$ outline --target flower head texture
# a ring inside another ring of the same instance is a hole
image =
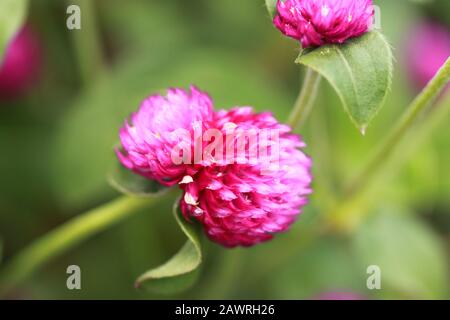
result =
[[[172,156],[173,149],[182,142],[188,145],[193,145],[191,133],[198,122],[206,126],[213,118],[213,105],[209,96],[192,86],[188,92],[182,89],[169,89],[166,96],[154,95],[149,97],[143,101],[138,111],[131,115],[131,122],[126,121],[120,132],[122,150],[115,150],[122,165],[140,175],[158,182],[166,186],[171,186],[179,182],[184,175],[192,173],[193,166],[183,163],[174,163]],[[180,130],[184,130],[188,135],[180,134]]]
[[[357,37],[367,32],[372,22],[374,11],[371,0],[278,0],[277,7],[277,14],[274,19],[274,25],[285,35],[300,41],[303,48],[316,47],[328,44],[336,43],[343,44],[348,38]]]
[[[251,132],[258,132],[258,139],[252,143],[248,139],[244,148],[232,148],[233,152],[229,160],[204,167],[195,174],[184,181],[181,185],[184,190],[184,195],[181,201],[181,209],[186,218],[200,221],[208,237],[212,240],[226,247],[249,246],[271,239],[275,233],[286,231],[300,213],[302,208],[307,202],[307,195],[311,193],[311,160],[301,150],[305,145],[299,136],[290,133],[290,128],[277,122],[270,113],[254,113],[251,107],[241,107],[226,111],[218,111],[215,116],[215,125],[228,138],[232,129],[235,134],[225,145],[235,142],[242,135]],[[266,145],[268,153],[277,155],[276,161],[271,161],[272,156],[258,154],[257,161],[246,161],[252,159],[247,155],[254,149],[260,150]],[[267,132],[277,132],[277,139],[273,140]]]
[[[422,89],[434,76],[450,55],[450,30],[448,27],[432,22],[424,22],[414,27],[409,36],[406,51],[407,61],[409,74],[413,82],[418,90]]]
[[[15,36],[7,47],[4,58],[0,66],[0,96],[3,98],[14,98],[21,95],[32,85],[38,74],[41,62],[41,48],[39,40],[32,30],[30,26],[25,26]]]

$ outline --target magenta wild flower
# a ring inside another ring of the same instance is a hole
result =
[[[202,223],[208,238],[226,247],[249,246],[271,239],[275,233],[286,231],[300,213],[302,208],[307,202],[307,197],[311,192],[311,160],[301,150],[305,145],[299,136],[290,133],[290,128],[277,122],[270,113],[254,113],[250,107],[239,107],[228,111],[221,111],[216,114],[216,126],[225,133],[229,128],[231,123],[234,129],[243,128],[243,132],[247,132],[271,129],[279,133],[279,137],[272,151],[276,150],[278,154],[277,162],[267,166],[264,157],[260,157],[256,163],[240,164],[236,163],[219,166],[210,166],[202,168],[191,180],[182,185],[184,193],[181,203],[182,212],[188,218],[193,217]],[[264,138],[258,140],[257,145],[253,145],[249,142],[244,150],[235,150],[234,157],[244,159],[250,148],[258,148],[265,144],[270,144],[274,142]],[[239,140],[239,132],[234,138]]]
[[[145,100],[137,113],[131,115],[131,123],[126,122],[120,133],[122,150],[116,150],[120,161],[129,170],[167,186],[178,185],[183,191],[180,206],[184,217],[189,221],[196,220],[201,223],[207,236],[212,240],[226,247],[249,246],[271,239],[275,233],[286,231],[299,215],[311,192],[311,159],[300,150],[306,146],[300,136],[291,133],[291,128],[278,122],[270,113],[255,113],[251,107],[236,107],[229,111],[214,111],[212,102],[208,95],[192,86],[190,92],[179,89],[170,89],[166,97],[155,95]],[[181,144],[183,152],[189,154],[183,163],[175,162],[174,153],[178,155]],[[196,146],[199,136],[202,158],[195,162]],[[203,133],[198,135],[199,128]]]
[[[340,44],[344,43],[347,39],[360,36],[368,31],[373,21],[374,11],[372,0],[278,0],[277,5],[277,14],[274,19],[274,25],[285,35],[300,41],[303,48],[314,47],[336,43]]]
[[[14,98],[21,95],[32,86],[38,75],[41,63],[41,45],[36,35],[30,26],[26,25],[20,30],[7,46],[3,61],[0,61],[0,97],[8,99]]]

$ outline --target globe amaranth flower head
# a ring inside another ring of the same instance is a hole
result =
[[[179,89],[170,89],[166,97],[158,95],[147,98],[142,104],[138,112],[131,116],[131,124],[126,123],[120,131],[122,150],[116,151],[121,163],[127,168],[142,176],[155,180],[167,186],[178,184],[183,191],[180,206],[182,213],[188,221],[197,220],[202,224],[205,232],[210,239],[227,247],[250,246],[271,239],[273,234],[287,230],[301,212],[301,208],[307,203],[307,197],[311,192],[311,160],[301,150],[305,145],[299,136],[292,134],[289,127],[281,124],[269,113],[256,113],[249,107],[240,107],[227,111],[214,112],[212,102],[208,95],[192,86],[190,92]],[[187,161],[179,162],[174,154]],[[199,127],[201,141],[197,144]],[[200,153],[195,149],[201,147]]]
[[[249,246],[271,239],[275,233],[286,231],[300,213],[302,208],[307,202],[307,195],[311,193],[311,160],[299,149],[306,146],[299,136],[290,133],[290,128],[277,122],[270,113],[254,113],[250,107],[242,107],[216,113],[215,126],[223,132],[226,140],[232,133],[232,140],[223,143],[228,146],[246,135],[248,138],[243,148],[236,148],[236,144],[232,144],[232,161],[226,161],[226,165],[217,165],[205,166],[193,176],[181,183],[184,193],[181,203],[182,212],[188,219],[193,218],[201,222],[208,237],[212,240],[226,247]],[[252,150],[263,150],[265,146],[270,146],[264,156],[259,153],[255,161],[248,161]],[[251,141],[251,132],[259,133],[257,139]],[[268,132],[275,132],[276,140],[271,136]],[[266,154],[276,155],[276,161],[271,157]]]
[[[434,22],[423,22],[414,26],[409,35],[406,50],[407,67],[412,81],[418,90],[421,90],[434,76],[450,55],[450,27]]]
[[[120,161],[125,167],[142,176],[157,181],[162,185],[169,186],[176,184],[187,174],[192,174],[193,166],[174,163],[171,154],[173,149],[182,142],[190,146],[193,144],[190,138],[179,134],[179,130],[183,129],[191,132],[196,124],[208,125],[213,117],[213,106],[210,97],[205,93],[192,86],[189,91],[178,89],[169,89],[166,96],[156,95],[151,96],[143,101],[138,111],[131,115],[131,123],[126,122],[120,130],[121,150],[117,149],[116,152]]]
[[[303,48],[314,47],[335,43],[341,44],[350,38],[360,36],[369,30],[373,19],[374,11],[372,0],[278,0],[277,5],[277,14],[274,19],[274,25],[284,34],[300,41]]]
[[[21,29],[11,41],[7,47],[3,61],[0,61],[0,97],[10,99],[22,95],[34,82],[38,75],[41,63],[41,49],[40,42],[30,26],[26,25]]]

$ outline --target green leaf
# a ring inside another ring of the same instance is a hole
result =
[[[127,169],[121,165],[119,161],[115,161],[114,166],[111,170],[108,175],[108,181],[110,185],[118,191],[124,194],[132,196],[138,196],[143,197],[150,196],[154,197],[156,193],[162,193],[170,188],[164,186],[153,180],[148,179],[138,175]]]
[[[135,286],[139,288],[143,287],[151,291],[165,294],[169,294],[181,291],[187,289],[196,281],[199,271],[199,267],[202,261],[202,252],[200,240],[200,230],[198,225],[186,221],[181,212],[178,205],[179,201],[176,200],[173,211],[176,220],[183,232],[189,238],[184,245],[171,259],[159,267],[149,270],[138,278]]]
[[[271,18],[275,18],[274,17],[276,13],[276,8],[277,0],[265,0],[266,6]]]
[[[392,62],[393,58],[391,48],[383,35],[375,30],[360,37],[351,39],[342,45],[328,45],[312,50],[304,50],[295,62],[311,68],[327,79],[338,95],[346,111],[355,125],[364,134],[368,125],[383,105],[392,82],[393,67]]]
[[[26,16],[28,0],[1,0],[0,3],[0,63],[9,42],[13,38],[15,34],[21,26]]]
[[[354,240],[355,253],[366,266],[373,265],[379,266],[381,270],[381,287],[380,294],[388,295],[397,292],[403,293],[404,298],[424,298],[439,299],[445,297],[447,271],[446,266],[445,252],[439,239],[430,229],[419,220],[410,214],[390,209],[382,212],[369,219],[358,231]]]

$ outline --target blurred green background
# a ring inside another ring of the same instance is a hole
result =
[[[207,242],[205,262],[198,283],[190,290],[171,297],[135,290],[133,282],[141,273],[165,261],[185,242],[171,215],[172,198],[157,205],[96,236],[47,265],[14,292],[12,297],[23,299],[111,299],[188,298],[308,299],[325,292],[346,291],[377,299],[450,298],[449,262],[450,242],[450,134],[445,125],[450,119],[443,118],[430,130],[418,130],[410,134],[382,175],[358,203],[346,209],[362,217],[347,232],[319,234],[321,219],[336,203],[336,191],[362,164],[417,93],[405,69],[405,43],[414,25],[425,18],[450,26],[449,0],[421,1],[374,1],[381,6],[382,28],[393,47],[396,58],[394,84],[386,104],[364,138],[352,125],[331,88],[323,80],[319,97],[308,124],[301,131],[314,162],[314,192],[311,203],[289,232],[278,236],[271,242],[247,249],[226,249]],[[297,43],[282,36],[272,25],[262,0],[194,0],[133,0],[63,1],[31,0],[28,20],[42,40],[44,52],[44,71],[39,82],[28,95],[13,101],[0,101],[0,236],[5,260],[36,238],[72,217],[118,196],[104,178],[115,159],[111,148],[118,139],[118,129],[130,112],[135,110],[144,97],[168,87],[195,85],[211,94],[217,109],[249,104],[259,110],[271,110],[280,121],[285,121],[294,102],[300,85],[300,68],[293,63],[299,51]],[[69,291],[66,287],[66,267],[72,264],[80,265],[82,272],[82,290]],[[66,7],[73,3],[81,5],[82,29],[70,31],[66,28]],[[366,286],[368,265],[380,265],[382,272],[382,289],[369,291]]]

